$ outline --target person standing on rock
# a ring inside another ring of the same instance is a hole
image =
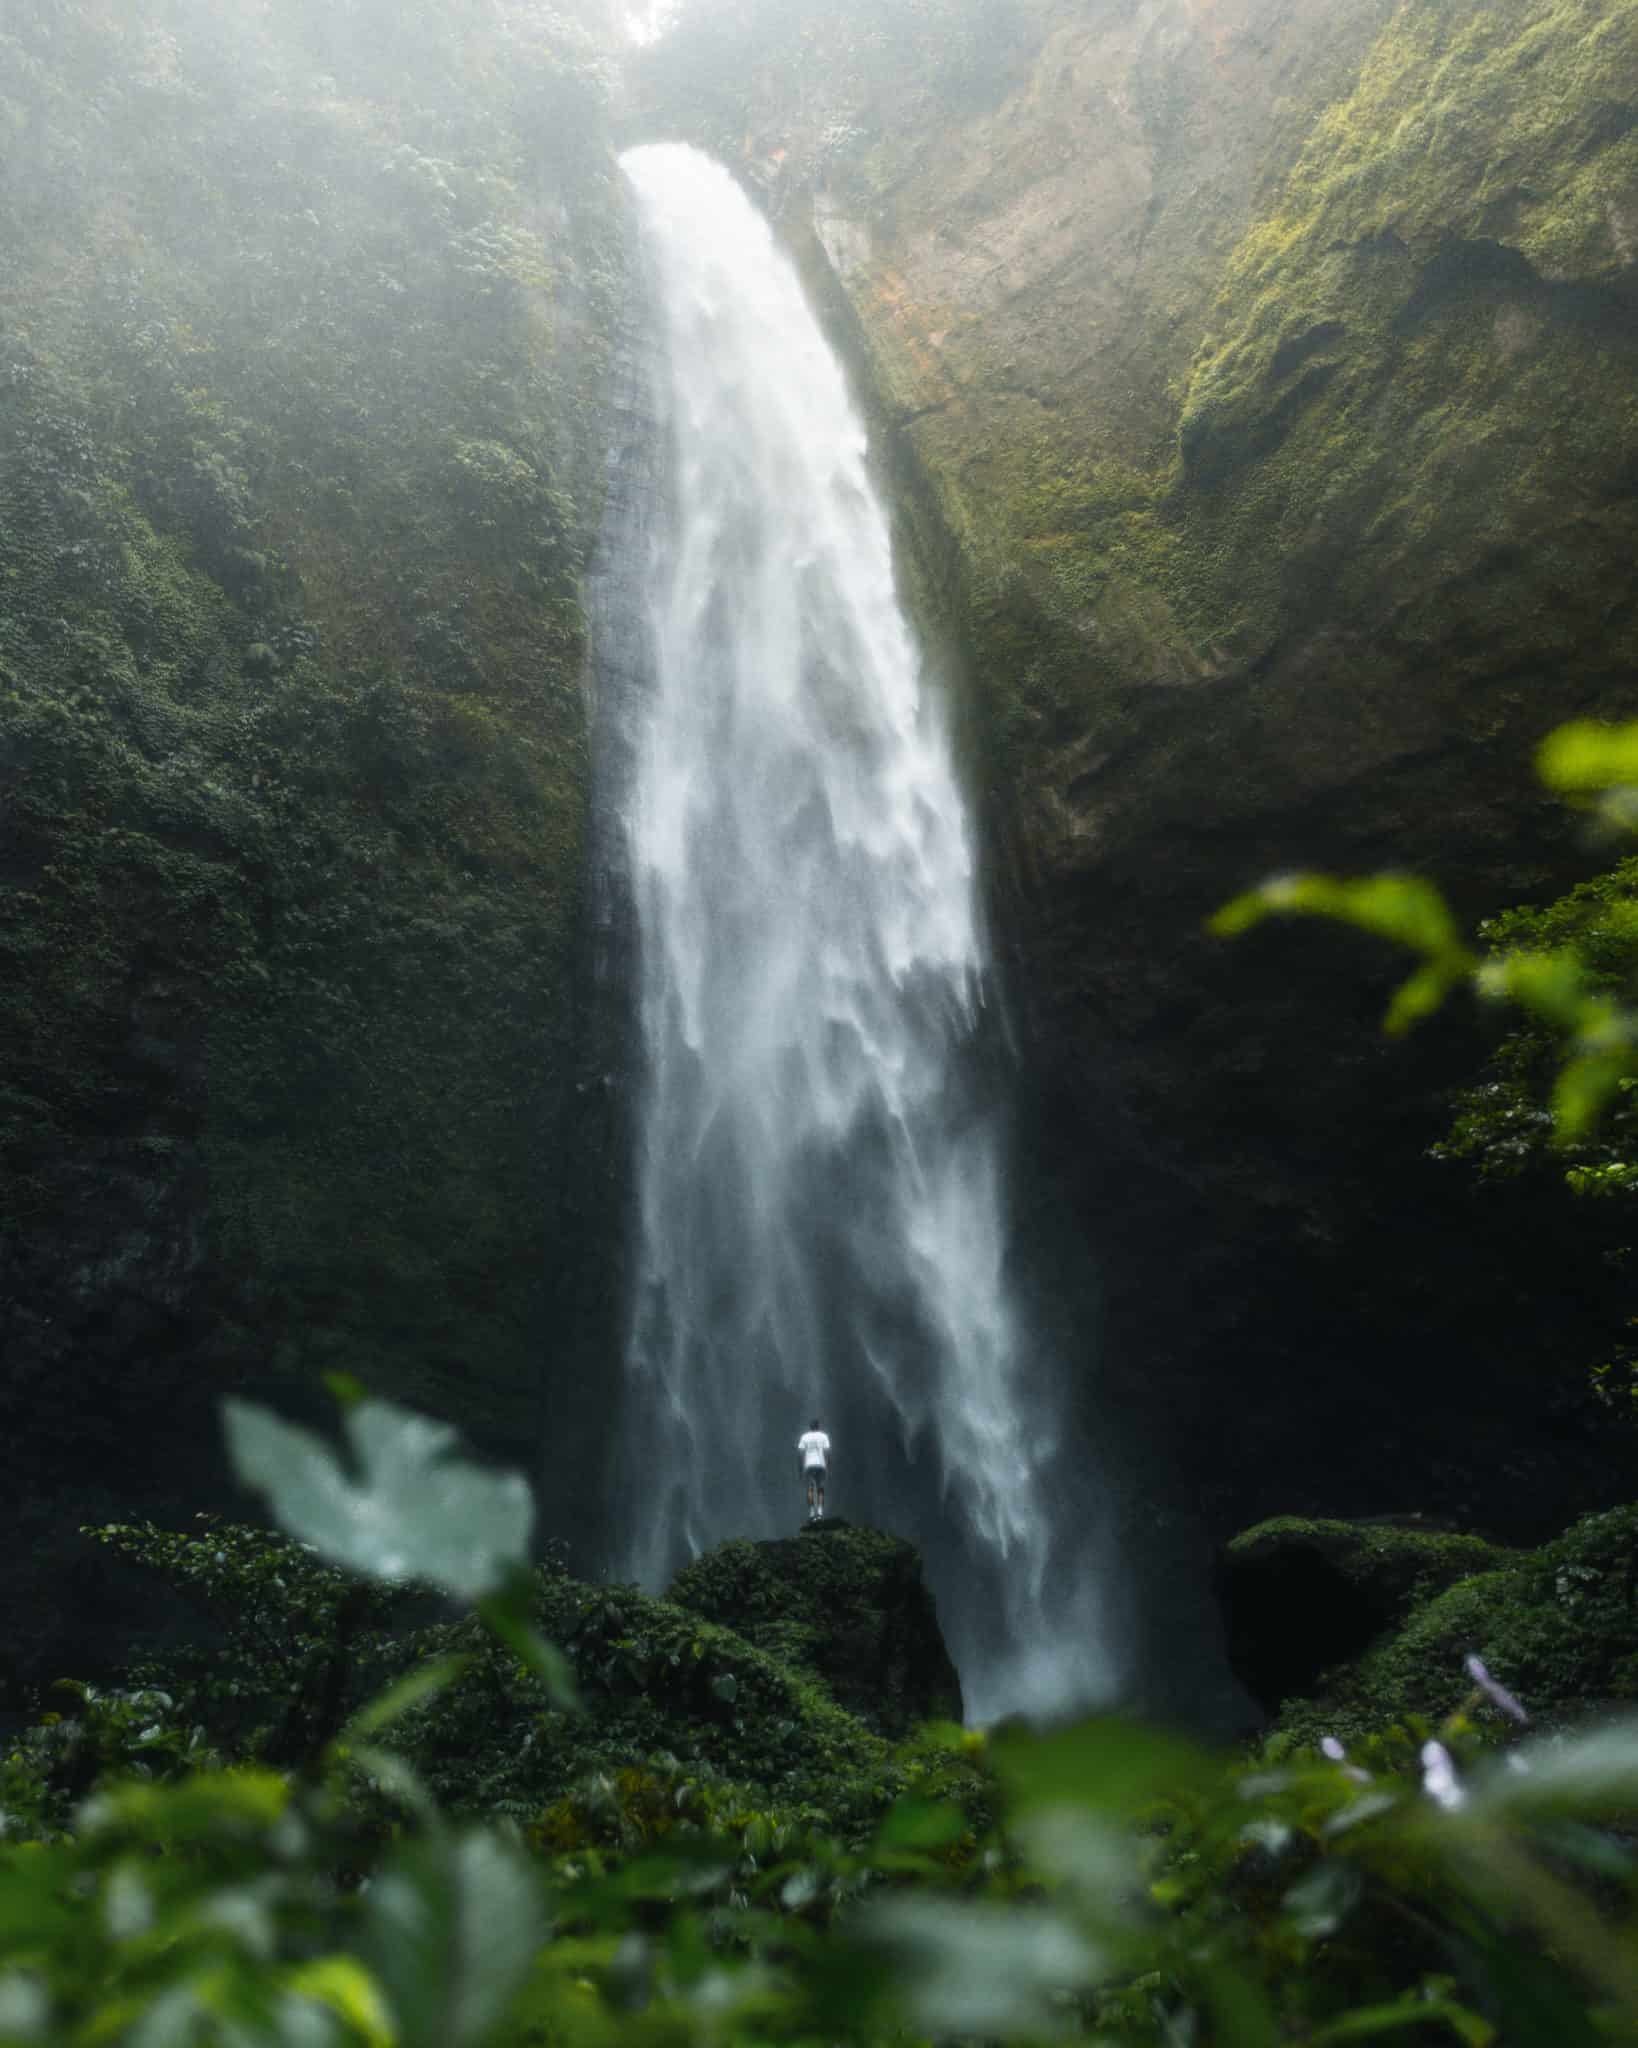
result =
[[[799,1437],[797,1446],[805,1483],[809,1522],[823,1519],[825,1505],[825,1489],[830,1442],[829,1436],[823,1432],[818,1416],[812,1419],[810,1428]]]

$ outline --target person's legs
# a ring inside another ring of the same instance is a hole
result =
[[[822,1467],[815,1475],[817,1494],[817,1518],[823,1518],[825,1511],[825,1472]]]

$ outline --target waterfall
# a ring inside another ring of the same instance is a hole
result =
[[[867,467],[866,437],[836,361],[768,224],[725,170],[691,148],[665,143],[626,153],[659,329],[655,406],[669,452],[643,578],[650,678],[633,715],[625,819],[638,934],[641,1049],[633,1293],[621,1426],[619,1512],[632,1533],[624,1568],[656,1587],[692,1554],[724,1537],[793,1534],[803,1518],[795,1440],[816,1414],[835,1442],[830,1511],[897,1530],[921,1544],[972,1714],[1050,1708],[1108,1692],[1112,1677],[1095,1546],[1097,1483],[1061,1423],[1057,1370],[1034,1353],[1011,1287],[996,1052],[973,838],[943,719],[897,593],[888,524]]]

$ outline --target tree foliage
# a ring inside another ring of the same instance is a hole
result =
[[[1274,877],[1225,905],[1210,922],[1218,935],[1234,936],[1277,914],[1322,916],[1398,943],[1419,957],[1421,963],[1396,992],[1384,1023],[1388,1032],[1404,1032],[1464,986],[1485,1005],[1501,1006],[1512,1018],[1482,1081],[1458,1094],[1452,1124],[1433,1154],[1470,1163],[1484,1179],[1498,1181],[1549,1168],[1575,1196],[1624,1200],[1638,1192],[1638,856],[1629,857],[1546,906],[1513,908],[1480,923],[1475,944],[1466,942],[1438,887],[1423,878],[1393,873],[1352,880],[1309,874]],[[1588,814],[1596,840],[1629,837],[1638,829],[1638,726],[1579,721],[1556,729],[1540,746],[1537,768],[1546,787]],[[1623,1340],[1590,1369],[1594,1391],[1628,1420],[1638,1419],[1638,1346]],[[1626,1265],[1631,1250],[1615,1241],[1605,1256]]]
[[[1459,987],[1521,1013],[1525,1030],[1555,1049],[1549,1109],[1555,1142],[1569,1148],[1587,1139],[1620,1091],[1638,1075],[1638,1010],[1622,999],[1638,953],[1638,906],[1630,901],[1633,863],[1545,913],[1516,912],[1481,929],[1482,949],[1466,944],[1440,890],[1424,878],[1390,873],[1352,880],[1308,873],[1274,877],[1227,903],[1210,921],[1219,936],[1236,936],[1273,915],[1317,915],[1399,943],[1422,961],[1396,994],[1384,1021],[1387,1031],[1401,1033],[1437,1009]],[[1592,810],[1603,829],[1629,831],[1638,825],[1638,727],[1583,722],[1559,728],[1541,745],[1538,766],[1548,788]]]

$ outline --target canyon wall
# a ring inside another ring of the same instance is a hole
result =
[[[1440,878],[1465,916],[1553,891],[1599,858],[1533,783],[1533,743],[1566,716],[1628,713],[1638,636],[1638,9],[1622,0],[1080,0],[958,9],[929,0],[876,17],[765,11],[759,53],[730,71],[712,53],[727,11],[705,6],[650,68],[651,113],[713,141],[768,192],[880,402],[880,449],[959,595],[972,695],[971,771],[984,792],[1040,1167],[1024,1228],[1086,1251],[1101,1274],[1078,1339],[1097,1407],[1168,1435],[1214,1527],[1280,1506],[1421,1507],[1543,1531],[1616,1477],[1576,1375],[1610,1330],[1609,1287],[1559,1200],[1474,1193],[1457,1169],[1428,1161],[1450,1086],[1478,1072],[1493,1026],[1459,1012],[1392,1046],[1376,1030],[1398,963],[1364,939],[1286,928],[1226,947],[1203,930],[1214,906],[1272,871],[1404,867]]]
[[[3,1038],[0,1423],[12,1455],[12,1538],[0,1580],[8,1654],[47,1676],[82,1664],[109,1595],[73,1535],[79,1521],[192,1512],[224,1491],[216,1403],[231,1388],[321,1407],[326,1369],[443,1414],[511,1461],[578,1424],[585,1379],[551,1370],[564,1330],[581,1312],[585,1235],[609,1234],[599,1203],[597,1054],[580,1027],[580,898],[588,784],[581,576],[600,518],[611,308],[624,298],[602,50],[588,31],[520,6],[49,4],[9,9],[0,43],[0,176],[7,198],[0,280],[0,1034]]]

